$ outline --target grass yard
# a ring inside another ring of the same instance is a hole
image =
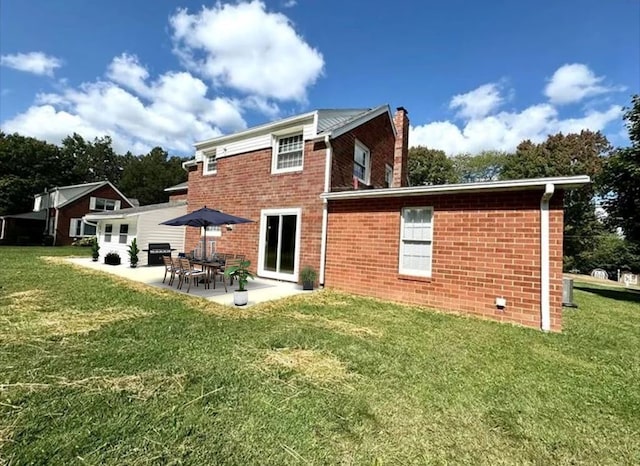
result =
[[[59,261],[40,257],[85,252],[69,248],[4,248],[0,248],[0,464],[448,464],[640,464],[640,293],[579,283],[575,295],[579,310],[566,310],[564,334],[543,334],[537,331],[328,292],[300,296],[239,311],[74,268]]]

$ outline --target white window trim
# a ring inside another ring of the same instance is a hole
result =
[[[208,229],[206,234],[207,238],[214,237],[221,237],[222,235],[222,226],[210,226],[208,227],[201,227],[200,230],[200,236],[203,237],[204,235],[205,228],[207,228]]]
[[[209,170],[209,162],[210,158],[217,158],[217,150],[213,149],[215,150],[210,150],[204,153],[203,162],[203,175],[213,175],[217,174],[217,162],[216,165],[216,169],[214,170]]]
[[[77,238],[82,237],[95,236],[97,233],[97,227],[96,230],[96,234],[89,234],[85,233],[85,227],[87,224],[80,218],[72,218],[70,220],[69,237]],[[76,226],[77,222],[80,222],[80,235],[77,235],[76,232],[77,227]]]
[[[297,172],[303,171],[305,154],[305,148],[304,133],[303,130],[282,134],[272,135],[272,165],[271,170],[272,174],[286,173]],[[302,136],[302,160],[300,166],[294,167],[290,167],[278,169],[277,164],[279,152],[278,153],[279,145],[279,140],[284,138],[298,136],[298,135]]]
[[[359,148],[366,152],[365,169],[365,175],[364,179],[358,177],[354,174],[357,179],[363,183],[369,185],[371,176],[371,154],[369,148],[356,139],[354,146],[353,163],[355,168],[355,160],[356,150]]]
[[[105,224],[104,232],[103,236],[105,244],[106,243],[111,243],[113,239],[114,234],[113,231],[113,225],[115,224]],[[111,231],[109,232],[107,232],[107,226],[111,226]],[[107,234],[109,235],[109,239],[107,239]]]
[[[275,208],[273,209],[262,209],[260,216],[260,233],[258,257],[258,275],[262,277],[276,279],[286,281],[298,282],[301,244],[302,218],[302,208],[285,208],[279,209]],[[290,274],[268,271],[264,269],[264,252],[266,236],[267,217],[276,215],[296,215],[296,248],[294,258],[294,272]]]
[[[430,278],[432,276],[433,258],[433,242],[434,220],[434,211],[432,206],[415,206],[413,207],[408,207],[402,208],[401,213],[400,235],[399,268],[399,274],[406,275]],[[428,270],[419,270],[403,268],[404,249],[405,245],[403,235],[404,235],[405,211],[412,209],[422,209],[430,211],[431,224],[430,233],[430,239],[422,241],[425,243],[429,243],[431,246],[431,251]]]
[[[90,210],[95,211],[112,211],[119,210],[121,206],[121,202],[120,200],[104,198],[90,197]],[[99,199],[105,201],[105,208],[103,209],[98,209],[96,208],[97,200]],[[106,203],[109,202],[113,202],[114,204],[114,209],[112,210],[106,209]]]
[[[118,234],[118,243],[121,244],[129,244],[130,228],[130,224],[126,223],[123,223],[119,225]],[[122,232],[122,228],[123,226],[127,226],[127,230],[126,234]],[[122,236],[126,237],[124,242],[120,241]]]

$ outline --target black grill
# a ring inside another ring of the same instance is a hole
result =
[[[149,243],[148,248],[146,249],[148,256],[148,265],[163,265],[163,256],[167,255],[171,256],[171,253],[174,249],[171,248],[170,243]]]

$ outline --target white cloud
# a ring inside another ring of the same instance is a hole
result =
[[[613,91],[617,89],[602,85],[604,78],[596,76],[595,73],[584,64],[575,63],[573,64],[566,64],[557,69],[549,80],[545,88],[544,92],[551,102],[555,104],[566,104],[578,102],[585,98]]]
[[[463,118],[481,118],[498,108],[504,100],[500,94],[500,89],[496,83],[492,83],[483,85],[468,93],[455,95],[451,101],[449,107],[458,110],[458,115]]]
[[[15,69],[21,71],[27,72],[39,75],[53,76],[54,70],[62,65],[62,61],[55,57],[47,55],[42,52],[32,52],[28,53],[19,53],[0,56],[0,65]]]
[[[297,0],[285,0],[283,3],[283,7],[286,8],[291,8],[297,5]]]
[[[213,81],[215,85],[229,87],[235,90],[267,99],[305,101],[307,89],[321,76],[324,64],[321,53],[309,45],[296,32],[291,22],[285,15],[267,11],[264,2],[255,0],[249,3],[223,4],[218,3],[210,8],[204,7],[198,14],[189,14],[186,9],[179,9],[170,19],[175,47],[175,51],[188,68]]]
[[[462,153],[477,153],[484,150],[494,150],[513,151],[522,140],[529,139],[535,142],[541,142],[550,134],[576,132],[586,129],[597,131],[603,130],[610,123],[621,118],[623,108],[618,105],[610,105],[603,110],[588,109],[582,116],[567,118],[561,117],[556,106],[551,103],[541,103],[532,105],[520,111],[497,111],[504,99],[497,84],[485,84],[470,92],[454,96],[450,102],[450,108],[459,110],[457,115],[463,119],[461,126],[451,121],[440,121],[410,127],[410,142],[412,146],[422,145],[442,150],[451,155]],[[589,95],[588,91],[581,98]]]

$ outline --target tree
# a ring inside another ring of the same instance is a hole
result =
[[[73,183],[77,181],[72,172],[72,163],[64,157],[57,146],[36,139],[15,134],[10,135],[0,132],[0,215],[20,213],[33,210],[34,195],[43,191],[44,189]]]
[[[109,180],[117,186],[119,184],[123,169],[123,158],[113,151],[111,138],[107,136],[100,138],[95,138],[93,142],[85,140],[81,135],[75,133],[63,139],[61,150],[67,160],[72,160],[74,167],[73,171],[79,183],[84,183]]]
[[[164,188],[186,181],[187,174],[182,167],[183,159],[175,156],[168,158],[168,153],[159,147],[155,147],[148,154],[136,157],[129,154],[125,156],[127,162],[124,168],[119,188],[128,196],[138,199],[141,205],[145,205],[164,202],[168,201],[168,193],[164,192]]]
[[[452,161],[460,182],[465,183],[476,182],[495,181],[499,179],[506,160],[509,155],[505,152],[497,151],[484,151],[476,155],[462,154],[453,157]]]
[[[606,162],[602,178],[602,184],[608,194],[604,204],[608,214],[608,222],[613,226],[622,228],[626,238],[640,249],[640,95],[633,95],[631,108],[627,108],[624,118],[628,132],[631,146],[617,149]]]
[[[430,149],[423,146],[417,146],[409,149],[408,160],[408,164],[409,182],[411,186],[453,183],[458,182],[458,177],[455,171],[453,162],[443,151]]]
[[[528,140],[519,145],[515,154],[506,158],[504,168],[501,175],[501,179],[512,179],[580,175],[588,175],[594,180],[599,179],[605,158],[611,153],[611,147],[607,139],[599,132],[585,131],[578,134],[558,134],[549,136],[543,143],[536,144]],[[599,236],[605,233],[605,227],[596,219],[594,199],[600,188],[595,182],[579,189],[567,191],[564,197],[565,210],[564,223],[564,254],[568,259],[567,264],[572,263],[579,265],[578,260],[584,251],[593,250],[597,244]]]

